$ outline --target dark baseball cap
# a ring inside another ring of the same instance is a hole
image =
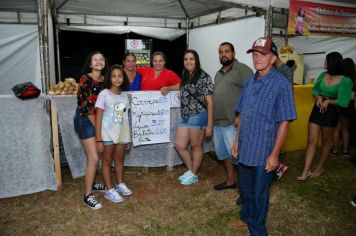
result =
[[[276,46],[270,37],[261,37],[254,42],[251,49],[250,49],[246,52],[249,53],[256,51],[265,54],[272,52],[274,54],[278,56],[278,51]]]

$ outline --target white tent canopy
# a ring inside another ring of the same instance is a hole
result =
[[[215,1],[207,0],[156,0],[152,1],[134,0],[129,1],[123,0],[103,0],[99,1],[89,0],[53,0],[47,2],[53,2],[51,9],[58,19],[58,23],[66,24],[68,18],[71,24],[102,24],[106,25],[110,24],[123,25],[125,23],[132,26],[142,26],[169,27],[176,28],[179,22],[183,28],[188,18],[196,26],[212,23],[239,18],[251,13],[252,7],[264,9],[265,10],[271,7],[279,9],[283,8],[289,9],[289,0],[219,0]],[[37,2],[45,0],[2,0],[0,3],[0,22],[32,23],[36,22]],[[355,0],[340,0],[336,1],[324,0],[308,0],[311,2],[319,2],[325,4],[355,7]]]
[[[244,10],[234,8],[235,4],[222,1],[188,0],[166,0],[144,1],[134,0],[130,1],[116,0],[91,1],[85,0],[55,0],[51,1],[43,0],[1,0],[0,5],[0,27],[7,30],[1,30],[0,50],[1,50],[0,66],[1,77],[0,82],[0,94],[6,94],[11,93],[11,87],[15,84],[20,82],[31,81],[45,92],[49,83],[56,82],[54,70],[55,66],[54,41],[53,37],[58,35],[58,30],[69,30],[102,33],[115,33],[119,34],[132,32],[154,38],[172,40],[187,33],[187,26],[194,27],[203,24],[216,23],[217,16],[203,17],[207,14],[218,14],[221,22],[241,15],[248,16]],[[18,34],[25,34],[34,30],[31,44],[25,44],[23,40],[15,40]],[[35,55],[21,51],[25,54],[15,53],[17,48],[30,47],[32,45],[31,49],[40,53]],[[21,30],[14,35],[8,35],[7,28],[19,29],[17,25],[21,25]],[[23,65],[22,69],[18,70],[12,69],[17,65]],[[13,52],[11,56],[6,56],[9,50]],[[24,58],[30,62],[23,64]],[[39,26],[37,31],[33,25]],[[15,79],[5,79],[10,77]]]
[[[260,8],[264,12],[272,7],[276,9],[289,8],[289,1],[285,0],[221,0],[217,1],[203,0],[157,0],[151,1],[133,0],[129,1],[123,0],[104,0],[100,1],[88,0],[0,0],[0,7],[0,51],[0,76],[0,94],[11,93],[10,85],[22,80],[35,82],[36,85],[40,85],[41,77],[50,82],[55,82],[54,68],[55,68],[53,37],[58,35],[57,30],[63,30],[84,31],[98,33],[124,33],[131,32],[155,38],[172,40],[188,32],[192,32],[201,26],[216,25],[226,27],[222,23],[255,17]],[[23,41],[16,39],[19,33],[26,35],[37,28],[32,26],[38,24],[41,30],[33,33],[32,38],[33,43],[18,45]],[[313,2],[320,2],[324,4],[330,4],[356,7],[354,0],[329,1],[309,0]],[[349,38],[347,42],[348,46],[342,48],[350,57],[356,58],[354,38]],[[302,37],[290,39],[296,48],[304,42],[312,42],[312,47],[318,47],[320,40],[306,41]],[[28,47],[33,44],[32,49],[41,53],[30,55],[26,53],[22,56],[17,49]],[[13,35],[6,33],[7,28],[16,28],[13,22],[23,26],[22,30]],[[194,45],[200,45],[201,38],[194,36],[198,41],[194,42],[187,37],[187,43]],[[47,25],[37,20],[44,16],[43,12],[49,12],[45,15],[48,20]],[[23,65],[22,69],[9,69],[9,65]],[[284,38],[276,39],[279,45],[284,45]],[[341,38],[333,37],[335,41],[345,42]],[[41,10],[40,5],[48,7],[47,11]],[[250,34],[243,31],[237,31],[236,34],[246,34]],[[14,78],[11,82],[3,80],[10,77]],[[48,60],[43,64],[42,54]],[[316,68],[316,65],[307,65],[311,68]],[[27,64],[22,64],[27,56]],[[314,60],[309,63],[319,63]],[[332,50],[339,50],[333,46]],[[334,46],[342,44],[329,44]],[[49,32],[43,32],[44,28]],[[38,41],[40,45],[35,46]],[[47,72],[43,73],[45,67]],[[29,66],[28,62],[33,63]],[[214,48],[207,50],[216,50]]]

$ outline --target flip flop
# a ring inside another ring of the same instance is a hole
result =
[[[298,181],[304,181],[313,174],[312,173],[311,171],[308,171],[306,175],[299,176],[295,179]]]

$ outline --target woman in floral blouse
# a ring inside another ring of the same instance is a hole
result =
[[[179,122],[176,136],[175,147],[184,163],[188,169],[183,175],[179,176],[180,183],[183,185],[189,185],[198,182],[198,178],[197,174],[203,160],[203,145],[204,137],[210,137],[212,134],[213,124],[212,101],[213,85],[212,80],[208,74],[204,71],[201,68],[199,57],[196,51],[192,50],[187,50],[184,54],[184,69],[182,75],[182,81],[180,87],[181,109],[181,119]]]
[[[101,52],[93,52],[88,55],[83,69],[84,75],[82,75],[79,81],[79,86],[77,95],[78,105],[74,119],[74,127],[76,132],[81,140],[85,152],[87,157],[87,163],[85,181],[85,188],[84,203],[93,210],[100,209],[102,206],[96,199],[92,192],[95,191],[104,191],[105,187],[101,184],[94,184],[95,176],[99,158],[96,146],[96,138],[94,123],[95,125],[95,104],[99,93],[104,87],[104,81],[108,66],[107,60]]]

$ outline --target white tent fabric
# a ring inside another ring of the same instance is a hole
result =
[[[61,30],[76,31],[82,31],[96,33],[106,33],[119,34],[123,34],[131,32],[149,37],[157,38],[164,40],[169,40],[171,41],[185,34],[186,32],[185,30],[173,29],[166,28],[150,27],[128,26],[61,26],[60,28]]]
[[[216,73],[221,66],[218,55],[218,47],[223,42],[229,42],[233,44],[235,48],[235,53],[236,57],[239,61],[248,65],[253,69],[251,55],[246,53],[246,52],[257,38],[264,36],[264,29],[265,21],[263,17],[254,17],[252,18],[248,18],[233,22],[194,29],[191,30],[189,36],[189,45],[191,49],[195,49],[199,54],[202,67],[213,79]]]
[[[11,88],[16,84],[26,82],[32,82],[41,89],[40,59],[39,55],[38,30],[36,25],[15,25],[11,24],[9,25],[0,25],[0,94],[8,94],[12,93]]]
[[[270,6],[278,8],[284,8],[288,9],[289,7],[289,0],[222,0],[223,2],[246,5],[259,7],[263,8],[267,8]],[[308,2],[313,2],[331,5],[348,6],[355,7],[355,1],[353,0],[340,0],[336,1],[328,0],[305,0]]]
[[[132,0],[128,1],[124,0],[105,0],[99,1],[77,0],[70,0],[72,1],[67,1],[58,9],[59,13],[63,14],[67,13],[68,14],[75,12],[80,14],[97,15],[110,15],[133,16],[160,17],[185,19],[185,18],[203,14],[212,11],[216,11],[216,9],[227,8],[229,4],[219,1],[193,0],[158,0],[152,1]],[[60,2],[64,2],[64,0],[56,0],[56,5],[59,6]]]

